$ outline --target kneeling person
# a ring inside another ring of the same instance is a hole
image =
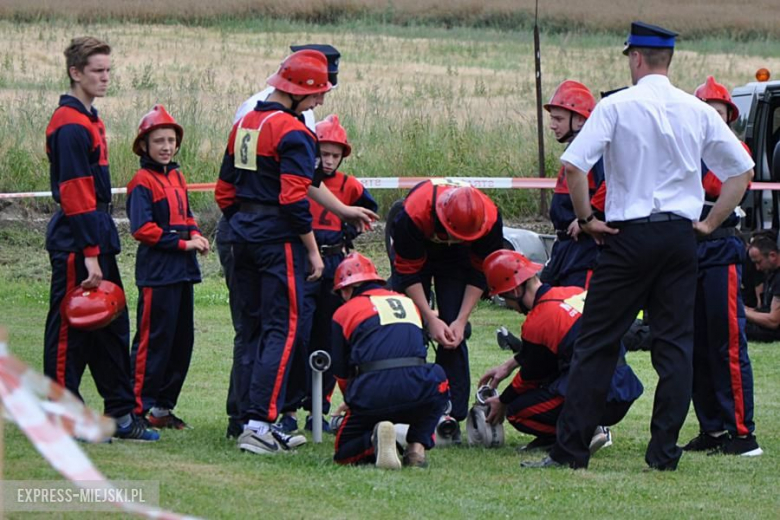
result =
[[[348,410],[336,438],[334,461],[340,464],[356,464],[375,463],[379,468],[398,469],[402,465],[397,453],[395,432],[392,422],[410,424],[406,438],[408,443],[403,459],[404,466],[426,466],[425,451],[434,447],[434,431],[449,398],[449,385],[443,370],[439,365],[426,363],[426,352],[420,315],[412,300],[403,295],[383,288],[384,282],[371,261],[358,253],[351,253],[336,269],[333,288],[347,301],[334,313],[332,350],[334,375],[338,378]]]
[[[491,296],[502,295],[508,307],[527,315],[522,328],[522,348],[511,358],[504,363],[487,371],[480,380],[479,385],[488,384],[494,388],[517,368],[520,368],[511,383],[500,395],[487,400],[490,412],[486,419],[490,424],[500,424],[506,417],[511,425],[520,431],[537,437],[524,449],[551,448],[555,441],[557,420],[564,403],[574,342],[579,334],[582,311],[586,293],[581,287],[553,287],[540,281],[536,274],[543,268],[515,251],[499,250],[487,257],[484,266]],[[613,375],[605,415],[600,419],[591,444],[591,453],[611,441],[611,434],[606,426],[611,426],[623,419],[632,404],[641,394],[644,389],[622,355]]]

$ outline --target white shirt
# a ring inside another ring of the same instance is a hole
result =
[[[671,212],[692,220],[698,220],[702,210],[704,195],[701,178],[701,160],[705,163],[721,181],[753,169],[753,160],[718,114],[711,106],[673,86],[665,75],[644,76],[635,86],[617,93],[600,101],[577,136],[561,157],[561,161],[568,163],[587,173],[603,155],[607,188],[605,213],[607,221],[620,221],[645,217],[657,212]]]
[[[236,112],[233,123],[234,125],[244,116],[255,108],[258,102],[262,101],[266,101],[274,90],[273,86],[267,88],[255,94],[242,103]],[[303,114],[305,124],[312,132],[316,132],[315,129],[316,121],[313,110],[306,110]]]

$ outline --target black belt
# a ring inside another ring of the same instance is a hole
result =
[[[343,253],[344,244],[326,245],[322,245],[319,249],[321,256],[335,256]]]
[[[405,357],[401,358],[397,358],[374,361],[361,364],[356,367],[355,376],[371,372],[390,369],[406,367],[421,366],[426,364],[425,358],[417,357]]]
[[[720,239],[736,236],[737,233],[735,227],[727,227],[725,228],[719,228],[710,234],[705,236],[697,236],[697,241],[701,242]]]
[[[280,215],[280,210],[279,206],[259,203],[247,202],[240,202],[239,207],[239,212],[252,213],[256,214],[271,215]]]
[[[563,241],[568,240],[572,238],[568,233],[568,231],[557,230],[556,231],[555,230],[556,236],[559,241]]]
[[[608,223],[609,227],[618,228],[628,225],[648,223],[656,223],[673,221],[684,220],[691,221],[687,218],[670,212],[662,212],[658,213],[654,213],[646,217],[639,218],[620,221],[613,221]]]

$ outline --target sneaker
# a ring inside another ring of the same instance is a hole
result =
[[[415,452],[407,452],[403,454],[402,463],[403,467],[426,468],[428,467],[428,463],[424,454],[420,454]]]
[[[335,432],[331,428],[331,426],[323,417],[322,422],[322,432],[332,434]],[[312,431],[313,425],[313,420],[312,416],[307,416],[305,424],[305,431]]]
[[[296,417],[285,414],[280,418],[278,422],[272,425],[275,430],[286,434],[290,434],[298,431],[298,423]]]
[[[249,429],[245,429],[239,436],[237,441],[237,445],[240,450],[262,455],[274,455],[284,450],[277,442],[270,430],[263,434],[259,434],[253,430]]]
[[[229,418],[228,425],[226,431],[226,439],[237,439],[243,432],[243,423],[237,419],[233,418]]]
[[[612,437],[611,430],[607,427],[601,426],[597,426],[595,430],[589,446],[589,450],[591,455],[595,454],[601,448],[612,445]]]
[[[729,438],[728,434],[723,434],[717,437],[712,436],[705,432],[701,431],[698,435],[681,448],[685,451],[697,452],[702,451],[710,451],[718,449],[728,442]]]
[[[123,428],[118,425],[114,434],[114,437],[119,439],[126,440],[144,442],[151,442],[158,441],[160,437],[159,433],[146,427],[145,424],[141,418],[133,416],[130,424]]]
[[[763,454],[763,450],[760,448],[754,435],[750,434],[749,436],[743,437],[732,436],[721,446],[709,452],[708,455],[735,455],[749,457],[759,456]]]
[[[284,450],[292,450],[306,443],[307,441],[306,437],[302,435],[289,435],[272,426],[270,432],[279,445]]]
[[[150,413],[145,419],[151,427],[158,429],[170,429],[179,430],[192,429],[190,426],[171,412],[166,415],[161,417],[156,417]]]
[[[542,450],[546,452],[550,451],[554,445],[556,441],[556,436],[539,436],[527,444],[518,448],[517,452],[530,452],[538,450]]]
[[[396,435],[393,423],[386,421],[382,421],[375,426],[372,439],[376,460],[375,464],[377,468],[393,470],[401,469],[401,460],[399,459],[396,444]]]

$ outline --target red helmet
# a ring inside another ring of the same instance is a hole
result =
[[[694,96],[706,102],[715,101],[726,104],[728,108],[728,124],[737,119],[739,115],[739,111],[737,107],[733,102],[728,89],[723,85],[716,82],[713,76],[708,76],[707,80],[694,91]]]
[[[543,267],[542,265],[531,261],[519,252],[504,249],[493,252],[484,260],[483,268],[486,276],[489,290],[489,295],[493,296],[511,291],[537,274]]]
[[[581,83],[571,80],[566,80],[559,85],[548,104],[544,104],[544,109],[548,111],[553,107],[565,109],[580,115],[587,119],[593,110],[596,104],[596,100],[588,88]]]
[[[436,199],[436,212],[437,216],[449,234],[458,240],[471,241],[481,238],[487,231],[486,209],[482,194],[476,188],[468,186],[450,188]]]
[[[316,131],[317,137],[320,143],[333,143],[343,146],[342,158],[348,157],[351,153],[351,147],[348,142],[347,137],[346,130],[341,126],[337,115],[333,114],[327,117],[316,125]]]
[[[328,81],[328,63],[324,53],[315,50],[308,49],[295,52],[287,57],[281,64],[277,72],[268,78],[267,84],[283,92],[294,95],[309,95],[327,92],[332,88],[332,84]]]
[[[73,328],[87,330],[94,330],[102,328],[111,323],[125,309],[126,303],[124,291],[117,285],[104,279],[96,289],[84,289],[78,286],[67,293],[61,305],[61,312],[64,318]]]
[[[338,290],[343,288],[360,282],[373,281],[384,282],[384,278],[380,277],[375,266],[370,259],[356,252],[352,252],[344,258],[335,271],[334,280],[334,290]]]
[[[176,134],[177,140],[177,147],[180,147],[183,139],[183,129],[167,111],[163,105],[159,104],[153,106],[151,111],[144,115],[139,124],[138,133],[132,147],[134,153],[139,156],[144,155],[140,145],[145,136],[154,130],[161,128],[173,128]]]

